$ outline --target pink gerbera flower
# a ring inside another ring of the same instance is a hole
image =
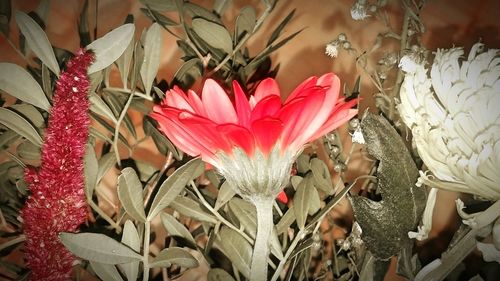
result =
[[[160,129],[177,146],[188,154],[194,156],[201,155],[202,159],[215,167],[226,179],[240,196],[256,205],[258,220],[258,227],[251,268],[251,280],[267,280],[267,240],[272,224],[272,202],[287,183],[289,179],[292,164],[303,149],[305,144],[335,129],[357,114],[357,110],[350,108],[357,104],[357,100],[346,101],[339,97],[340,81],[335,74],[329,73],[319,77],[311,77],[301,84],[282,102],[279,89],[275,80],[270,78],[261,81],[253,95],[248,99],[239,84],[233,81],[234,104],[221,86],[211,79],[205,81],[201,98],[191,90],[185,93],[176,86],[167,92],[164,100],[161,104],[154,107],[151,116],[158,121]],[[256,258],[256,254],[264,255],[260,258]]]

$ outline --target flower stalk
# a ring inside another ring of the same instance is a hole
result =
[[[267,261],[269,253],[269,239],[273,225],[273,214],[272,216],[274,198],[262,198],[258,197],[251,200],[256,208],[257,231],[255,239],[250,271],[250,281],[258,281],[267,280],[268,263]]]

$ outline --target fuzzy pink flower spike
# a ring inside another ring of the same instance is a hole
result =
[[[32,270],[30,280],[45,281],[70,280],[72,268],[75,258],[61,243],[58,236],[60,232],[75,232],[87,218],[86,201],[84,191],[84,172],[83,159],[88,136],[88,130],[90,122],[88,111],[89,107],[88,92],[91,85],[86,71],[95,58],[93,54],[80,49],[74,57],[66,63],[67,70],[61,74],[56,87],[42,151],[41,162],[41,167],[37,170],[33,167],[26,169],[25,178],[31,192],[21,213],[26,237],[25,248],[25,256],[28,267]]]

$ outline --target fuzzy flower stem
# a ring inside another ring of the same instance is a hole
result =
[[[402,31],[401,36],[400,48],[401,56],[402,56],[404,51],[408,48],[408,32],[411,14],[410,7],[407,6],[409,5],[405,5],[406,9],[405,10],[403,21]],[[402,82],[404,77],[403,73],[401,69],[398,69],[397,72],[396,82],[392,92],[392,97],[397,97],[401,87]]]
[[[272,216],[274,198],[256,198],[250,201],[256,206],[257,222],[257,230],[252,257],[250,279],[252,281],[260,281],[267,280],[268,263],[267,261],[269,253],[269,240],[273,223]]]
[[[143,255],[143,281],[148,281],[149,279],[149,269],[150,271],[149,262],[149,253],[150,233],[150,222],[146,220],[145,225],[144,234]]]

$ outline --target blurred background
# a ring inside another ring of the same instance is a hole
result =
[[[360,21],[355,21],[351,18],[350,11],[353,1],[347,0],[280,0],[257,35],[249,40],[250,54],[263,48],[272,30],[291,10],[296,9],[295,16],[284,31],[284,36],[304,28],[301,33],[272,55],[273,66],[280,65],[277,78],[284,96],[307,77],[333,71],[352,89],[357,77],[363,72],[356,67],[355,58],[346,52],[340,52],[337,58],[332,58],[325,55],[325,46],[341,33],[345,33],[352,46],[361,52],[371,48],[376,39],[377,34],[385,30],[384,25],[373,17]],[[476,42],[480,40],[490,48],[500,48],[500,21],[497,16],[500,9],[500,1],[496,0],[469,1],[465,0],[435,0],[427,2],[422,11],[421,18],[426,30],[421,39],[423,45],[429,50],[462,46],[467,50]],[[46,34],[53,45],[74,52],[79,46],[78,30],[77,24],[84,5],[84,0],[52,0],[47,10]],[[129,13],[134,16],[136,25],[136,36],[140,36],[143,29],[152,23],[139,9],[144,6],[137,0],[89,0],[89,6],[95,8],[91,17],[96,20],[89,23],[91,30],[96,29],[97,38],[124,23],[126,17]],[[429,239],[418,244],[423,262],[427,263],[438,257],[446,247],[458,224],[454,201],[458,195],[451,192],[439,191],[437,206],[434,211],[434,226]],[[177,47],[174,37],[164,31],[161,63],[157,79],[171,81],[175,72],[182,63],[182,53]],[[233,0],[222,20],[231,27],[242,6],[250,5],[258,8],[258,13],[264,10],[259,0]],[[24,62],[11,46],[19,42],[7,42],[4,36],[0,36],[0,61],[17,63],[23,66]],[[400,1],[392,0],[388,5],[390,24],[397,31],[401,30],[402,11]],[[372,84],[361,76],[361,92],[364,99],[361,105],[361,111],[373,104],[371,97],[376,91]],[[40,1],[28,0],[12,0],[13,9],[27,12],[32,11],[38,7]],[[360,153],[355,153],[348,168],[355,174],[366,173],[366,166]],[[350,221],[351,217],[349,204],[346,200],[335,212],[334,218]],[[143,156],[160,165],[164,159],[150,157],[146,141],[142,152]],[[11,38],[17,38],[18,30],[15,21],[11,20]],[[381,55],[399,47],[389,45],[376,51]],[[191,1],[207,7],[212,7],[214,1]],[[386,276],[386,280],[402,280],[394,275],[392,266],[392,272]],[[115,71],[111,77],[118,80],[120,75]],[[345,138],[349,148],[350,138]]]

